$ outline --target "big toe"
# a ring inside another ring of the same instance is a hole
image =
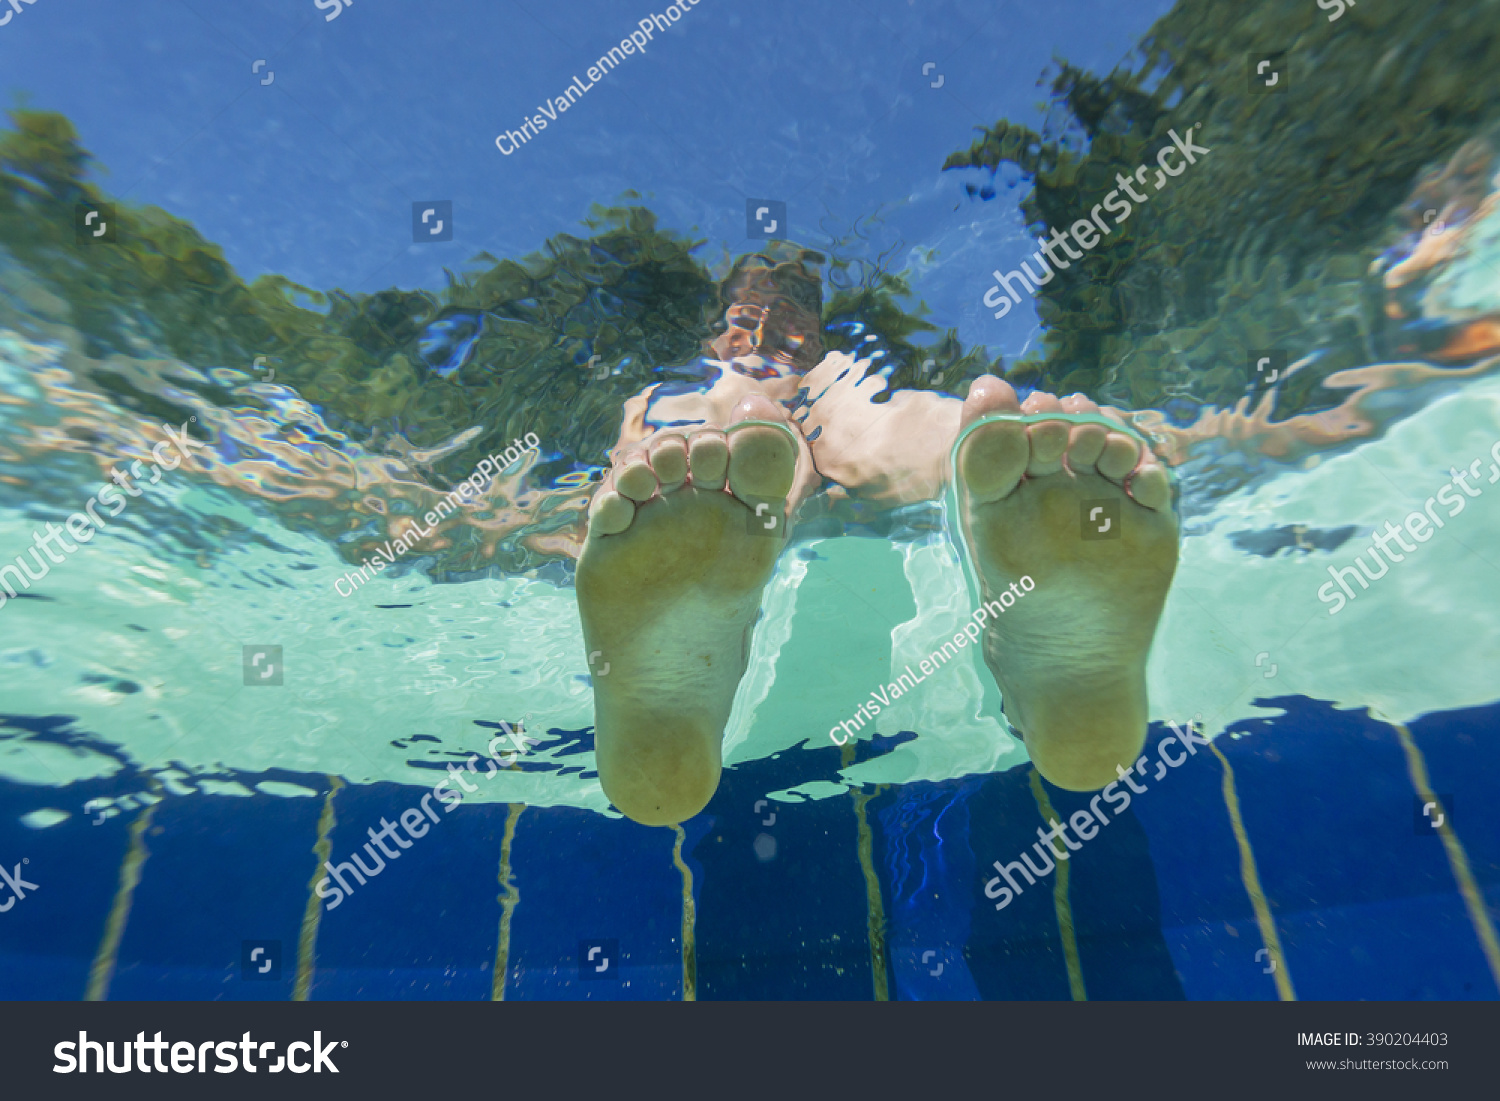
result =
[[[793,484],[798,454],[793,430],[787,427],[784,410],[776,403],[760,395],[753,395],[742,400],[735,408],[729,438],[728,486],[734,495],[747,503],[771,500],[783,503]],[[742,424],[746,421],[764,421],[768,424]]]
[[[996,421],[974,429],[962,443],[957,459],[957,475],[966,493],[977,503],[995,501],[1014,491],[1026,473],[1031,456],[1031,448],[1025,424],[1014,421]],[[971,385],[961,414],[960,433],[983,417],[995,414],[1020,414],[1022,407],[1011,385],[991,374],[976,379]]]
[[[961,446],[957,466],[959,479],[971,499],[979,503],[999,500],[1014,491],[1026,473],[1031,451],[1026,425],[1017,421],[997,421],[975,428]]]
[[[994,375],[983,375],[972,382],[962,410],[960,425],[960,432],[979,418],[996,413],[1021,413],[1021,404],[1012,386]]]

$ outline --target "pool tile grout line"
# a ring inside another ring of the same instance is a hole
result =
[[[890,1001],[884,912],[880,884],[873,865],[873,838],[866,814],[866,804],[883,790],[886,785],[877,785],[875,792],[866,794],[863,790],[850,790],[857,826],[857,852],[865,882],[868,910],[867,928],[871,963],[874,1001]]]
[[[520,901],[519,889],[515,884],[512,857],[513,845],[519,817],[526,808],[524,803],[507,804],[508,810],[501,846],[498,881],[505,891],[496,897],[502,908],[492,978],[491,1001],[504,1001],[508,973],[513,914]]]
[[[1241,878],[1251,902],[1262,936],[1263,944],[1269,953],[1273,966],[1272,975],[1281,1001],[1293,1001],[1297,999],[1271,910],[1260,883],[1254,855],[1242,818],[1232,768],[1229,761],[1216,744],[1211,743],[1210,748],[1220,762],[1223,769],[1222,793],[1241,858]]]
[[[1485,900],[1474,878],[1466,853],[1446,815],[1442,824],[1437,827],[1450,865],[1495,984],[1500,988],[1500,941],[1487,911]],[[1425,802],[1437,803],[1440,811],[1444,810],[1438,797],[1432,792],[1424,758],[1407,726],[1401,723],[1389,723],[1395,729],[1405,754],[1410,778],[1414,789]]]
[[[334,806],[336,794],[345,786],[341,777],[329,774],[330,786],[325,798],[318,825],[318,835],[312,852],[318,859],[308,886],[308,899],[305,907],[299,937],[296,977],[291,1001],[309,1001],[315,971],[316,947],[322,908],[315,893],[316,885],[324,879],[324,864],[331,859],[331,834],[337,822]]]
[[[84,998],[87,1002],[108,1000],[108,991],[117,963],[118,952],[129,917],[135,887],[139,884],[143,866],[150,854],[145,844],[144,837],[152,822],[157,804],[150,804],[142,811],[131,825],[128,849],[120,867],[119,884],[100,944],[90,970],[88,986]]]
[[[682,966],[683,972],[681,1001],[696,1001],[696,949],[695,936],[696,910],[693,893],[693,876],[683,857],[683,849],[687,835],[681,824],[672,826],[676,838],[673,851],[673,863],[682,875],[682,902],[681,935]]]
[[[1068,857],[1065,850],[1057,856],[1053,895],[1057,924],[1063,947],[1072,1001],[1088,1001],[1077,943],[1075,923],[1071,910],[1069,885],[1070,881]],[[1030,787],[1045,824],[1052,827],[1057,823],[1058,817],[1042,784],[1040,774],[1033,765],[1030,775]]]

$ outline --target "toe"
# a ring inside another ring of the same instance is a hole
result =
[[[989,502],[1001,499],[1015,490],[1026,471],[1030,455],[1027,426],[1015,421],[996,421],[975,429],[964,442],[958,457],[958,476],[969,496],[977,502]]]
[[[985,375],[974,380],[970,387],[963,409],[960,429],[966,428],[970,424],[984,416],[997,413],[1020,413],[1020,404],[1011,385],[995,376]]]
[[[1170,481],[1165,468],[1161,463],[1149,460],[1130,476],[1127,486],[1129,494],[1134,501],[1151,510],[1162,511],[1170,506],[1172,493]]]
[[[1021,405],[1021,412],[1028,414],[1032,414],[1062,411],[1063,407],[1059,399],[1054,395],[1040,391],[1033,391]]]
[[[723,433],[716,430],[705,430],[693,434],[689,440],[689,461],[693,485],[701,489],[722,490],[725,484],[729,460],[728,442]]]
[[[684,438],[674,435],[664,435],[653,443],[649,452],[649,461],[664,495],[686,482],[688,471],[688,450]]]
[[[618,534],[629,527],[634,518],[635,506],[632,501],[619,493],[614,485],[612,476],[606,476],[590,503],[588,532],[590,536],[604,536]]]
[[[642,449],[632,449],[619,459],[613,471],[615,488],[620,493],[638,503],[646,501],[654,495],[658,488],[657,478],[649,463],[647,453]]]
[[[1029,426],[1027,432],[1030,445],[1030,456],[1025,473],[1032,478],[1060,472],[1063,468],[1063,456],[1070,440],[1070,425],[1063,421],[1044,421]],[[1061,410],[1037,410],[1042,413]],[[1051,397],[1052,402],[1056,404],[1057,398]]]
[[[738,498],[755,502],[766,500],[784,500],[792,486],[796,469],[797,445],[788,433],[796,430],[749,424],[732,432],[728,439],[729,458],[727,480],[730,491]],[[735,409],[732,420],[736,425],[745,420],[762,420],[785,425],[785,412],[771,400],[759,395],[754,395],[741,401]]]
[[[1109,432],[1104,426],[1097,424],[1081,424],[1072,426],[1068,443],[1065,460],[1069,469],[1076,473],[1089,472],[1094,469],[1105,448]]]
[[[1061,399],[1061,407],[1064,412],[1080,414],[1093,414],[1099,411],[1098,405],[1081,393],[1076,393]]]
[[[1112,482],[1121,483],[1136,468],[1140,455],[1140,445],[1134,438],[1123,433],[1110,432],[1104,448],[1095,465],[1097,472]]]

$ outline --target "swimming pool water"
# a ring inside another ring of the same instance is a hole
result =
[[[1218,239],[1184,239],[1212,198],[1189,172],[1090,299],[1042,298],[993,319],[984,291],[1030,249],[1028,195],[1073,195],[1052,169],[943,172],[943,159],[1006,117],[1081,158],[1132,138],[1139,103],[1120,93],[1110,123],[1080,141],[1078,96],[1031,103],[1051,53],[1107,73],[1169,7],[1071,2],[1049,11],[855,4],[851,23],[777,3],[753,13],[703,4],[510,155],[492,134],[636,23],[613,4],[537,16],[465,5],[440,17],[306,4],[181,12],[80,3],[81,23],[44,0],[0,31],[0,70],[35,102],[13,113],[0,157],[0,567],[93,503],[108,519],[0,604],[0,923],[0,999],[1493,999],[1500,994],[1500,821],[1487,789],[1498,773],[1500,450],[1495,146],[1484,124],[1371,189],[1363,239],[1294,243],[1285,227],[1234,219],[1269,183],[1217,198]],[[701,351],[734,257],[774,246],[746,234],[762,194],[787,207],[792,241],[825,254],[823,338],[891,385],[961,394],[987,368],[1045,390],[1097,353],[1096,398],[1124,406],[1169,461],[1181,493],[1181,560],[1149,660],[1148,768],[1132,801],[999,910],[985,885],[1056,819],[1090,822],[1092,798],[1045,782],[1003,716],[999,689],[971,648],[886,705],[844,746],[829,731],[969,622],[974,607],[949,521],[936,501],[893,509],[826,491],[793,534],[770,579],[723,744],[725,772],[707,809],[675,828],[638,826],[609,805],[595,770],[593,688],[608,669],[584,644],[573,577],[582,519],[631,395],[648,382],[692,394],[711,374]],[[1331,23],[1309,2],[1294,57],[1363,49],[1388,14]],[[456,523],[422,539],[423,516],[514,439]],[[1207,144],[1241,157],[1226,84],[1201,102]],[[1337,579],[1393,527],[1411,547],[1368,582]],[[433,787],[505,738],[510,763],[445,794]],[[382,866],[330,903],[324,868],[379,852]],[[1161,248],[1193,279],[1216,249],[1233,255],[1201,287],[1158,281]],[[114,466],[134,461],[140,494],[105,493]],[[420,238],[424,203],[448,217],[452,240]],[[1276,381],[1256,376],[1259,350],[1285,352]],[[397,539],[388,568],[339,585]],[[201,443],[168,466],[170,428]],[[1095,342],[1079,316],[1125,320]],[[1309,112],[1316,70],[1290,72]],[[92,240],[96,209],[126,241]],[[61,78],[96,72],[87,96]]]

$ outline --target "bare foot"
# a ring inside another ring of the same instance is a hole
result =
[[[594,688],[597,769],[605,795],[629,818],[647,825],[671,825],[695,816],[709,802],[719,782],[723,733],[748,656],[763,589],[785,541],[786,517],[796,502],[787,500],[806,444],[777,429],[752,425],[728,433],[712,428],[663,431],[619,455],[592,502],[587,539],[577,567],[576,588]],[[758,394],[736,404],[730,426],[746,419],[786,423],[783,409]]]
[[[1116,766],[1131,767],[1144,742],[1149,714],[1144,666],[1177,561],[1177,520],[1171,508],[1172,491],[1165,469],[1135,437],[1103,427],[1047,420],[1029,425],[1000,421],[976,429],[964,442],[957,460],[959,506],[966,540],[987,602],[1012,594],[988,626],[984,653],[1003,695],[1006,715],[1025,741],[1035,767],[1053,784],[1069,790],[1095,790],[1117,779]],[[962,427],[992,413],[1099,413],[1098,405],[1079,395],[1064,399],[1035,392],[1021,405],[1009,384],[986,375],[974,382],[964,405]],[[1035,589],[1017,584],[1028,575]]]

